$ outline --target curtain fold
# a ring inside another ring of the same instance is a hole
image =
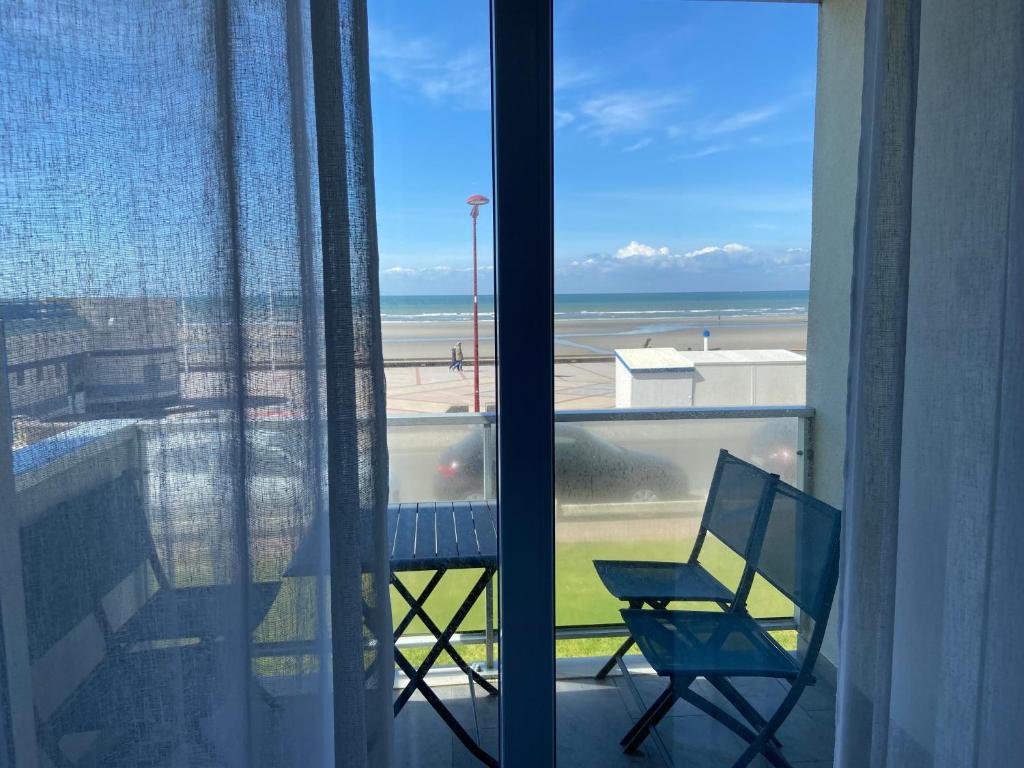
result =
[[[71,766],[385,766],[390,763],[392,656],[385,521],[388,472],[383,368],[380,340],[365,7],[363,0],[161,2],[62,0],[5,4],[0,12],[0,399],[3,579],[0,589],[0,693],[6,717],[0,764]]]
[[[868,0],[861,158],[855,242],[841,615],[836,766],[1004,766],[1024,749],[1024,709],[1019,692],[1024,684],[1023,621],[1013,602],[1024,586],[1017,553],[1024,530],[1020,504],[1024,474],[1022,390],[1024,380],[1021,171],[1024,161],[1022,94],[1024,83],[1024,8],[1010,0],[988,0],[968,5],[951,1]]]
[[[837,765],[860,766],[868,756],[873,763],[884,760],[887,735],[893,617],[895,596],[892,586],[896,580],[904,374],[917,78],[919,8],[918,0],[869,0],[867,7],[861,141],[851,296],[851,338],[848,399],[845,508],[842,553]]]

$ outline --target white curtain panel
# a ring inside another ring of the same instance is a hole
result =
[[[1024,236],[1024,6],[1015,0],[984,0],[967,4],[952,0],[868,0],[860,180],[855,241],[836,766],[992,766],[1013,764],[1024,751],[1024,618],[1016,605],[1024,586],[1019,550],[1024,537],[1024,438]]]
[[[393,660],[385,535],[387,464],[384,384],[380,340],[365,12],[363,0],[158,2],[146,0],[28,0],[0,5],[0,711],[0,766],[387,766],[390,761]]]

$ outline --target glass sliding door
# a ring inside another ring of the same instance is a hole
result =
[[[389,553],[392,571],[391,604],[396,641],[394,765],[428,768],[496,761],[498,738],[497,505],[497,414],[492,181],[490,21],[487,5],[447,2],[419,4],[388,0],[368,0],[375,185],[380,253],[380,298],[387,397],[387,428],[390,466]]]
[[[801,487],[807,468],[804,442],[810,413],[804,406],[817,11],[814,5],[705,2],[622,4],[611,2],[579,4],[554,2],[555,283],[554,376],[557,737],[559,761],[607,765],[661,765],[667,757],[685,765],[730,765],[743,750],[743,741],[686,702],[676,702],[634,755],[624,755],[620,742],[667,686],[629,638],[620,609],[663,607],[721,611],[729,600],[681,600],[683,584],[675,564],[687,563],[698,537],[721,449]],[[747,610],[770,627],[783,648],[796,650],[794,606],[761,579],[754,581]],[[702,540],[699,561],[724,588],[736,590],[744,567],[742,556],[711,534]],[[783,690],[773,680],[736,683],[752,700],[770,700]],[[724,696],[699,679],[693,688],[730,707]]]

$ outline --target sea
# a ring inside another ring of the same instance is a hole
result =
[[[671,293],[583,293],[557,294],[555,298],[555,320],[619,319],[654,323],[683,321],[692,323],[737,317],[796,318],[807,314],[808,290],[782,291],[679,292]],[[382,323],[437,323],[472,319],[472,295],[385,295],[380,298]],[[245,312],[250,321],[295,322],[301,313],[301,299],[293,293],[247,295]],[[209,297],[187,297],[182,305],[186,323],[221,323],[228,309],[223,300]],[[479,299],[480,318],[486,320],[494,317],[494,296],[482,295]]]
[[[612,319],[651,321],[696,321],[735,317],[798,317],[807,315],[808,290],[780,291],[643,293],[557,294],[555,298],[555,320]],[[440,322],[465,320],[472,317],[472,297],[464,295],[392,295],[381,297],[381,318],[383,323]],[[479,297],[479,312],[482,319],[493,318],[494,306],[493,295]]]

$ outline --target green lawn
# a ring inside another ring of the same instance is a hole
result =
[[[622,620],[618,610],[624,606],[606,591],[597,576],[592,563],[594,559],[659,560],[678,561],[688,554],[692,542],[678,538],[658,541],[632,542],[560,542],[556,549],[556,621],[559,626],[616,623]],[[428,613],[440,627],[444,627],[480,571],[448,572],[426,603]],[[702,552],[701,562],[727,585],[737,584],[742,569],[742,560],[717,542],[709,541]],[[753,587],[748,607],[753,615],[764,617],[791,616],[793,605],[769,585],[759,579]],[[557,641],[557,657],[577,657],[610,654],[622,641],[618,638]],[[482,596],[461,626],[462,630],[481,630],[484,626],[484,602]],[[399,576],[415,595],[426,583],[431,574],[407,573]],[[484,646],[464,646],[460,651],[468,661],[483,661]],[[392,589],[392,606],[396,624],[405,615],[406,603]],[[776,632],[776,637],[786,648],[795,648],[796,632]],[[426,649],[410,649],[406,654],[415,664],[426,655]],[[407,634],[425,633],[426,629],[417,619],[409,627]],[[715,606],[707,604],[690,604],[695,608],[717,610]],[[447,664],[451,661],[444,654],[437,664]]]
[[[637,541],[628,539],[629,529],[624,526],[622,540],[559,542],[556,548],[556,622],[560,626],[619,623],[621,603],[610,596],[601,583],[593,567],[593,559],[653,560],[680,561],[688,555],[693,541],[685,536],[670,536],[657,540]],[[316,585],[312,579],[285,579],[275,604],[255,634],[255,640],[269,643],[311,637],[315,634],[316,611]],[[479,570],[449,571],[426,603],[427,612],[442,629],[480,574]],[[701,555],[701,562],[726,585],[736,585],[743,567],[740,558],[714,540],[708,540]],[[754,584],[747,607],[753,615],[763,617],[792,616],[793,605],[769,585],[759,579]],[[556,653],[559,658],[609,655],[621,642],[621,638],[557,640]],[[314,656],[262,657],[257,660],[257,669],[264,674],[282,674],[308,671],[318,663]],[[459,628],[464,631],[484,629],[484,599],[482,595]],[[400,577],[413,594],[418,594],[431,576],[430,572],[401,573]],[[396,625],[405,614],[408,606],[392,586],[391,590],[393,618]],[[483,645],[461,646],[460,651],[469,662],[483,661],[486,653]],[[205,564],[200,577],[213,570],[204,558],[191,558],[191,563],[180,562],[179,574],[188,572],[186,565],[192,566],[192,577],[197,579],[196,566]],[[796,634],[793,630],[774,633],[785,648],[796,648]],[[417,664],[426,656],[427,648],[410,648],[405,653],[412,663]],[[260,578],[270,578],[279,565],[269,562],[256,569]],[[406,629],[406,635],[428,633],[418,618]],[[693,608],[719,610],[712,604],[689,604]],[[436,662],[440,667],[452,663],[446,654]],[[495,593],[495,614],[498,601]]]

